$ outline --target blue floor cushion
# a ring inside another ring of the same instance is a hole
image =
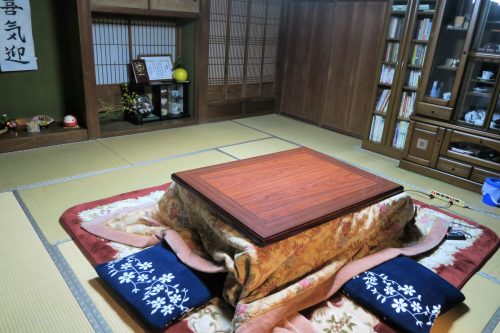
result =
[[[98,265],[95,268],[98,274],[113,290],[135,310],[148,326],[159,329],[165,328],[171,322],[191,309],[208,301],[211,297],[211,293],[201,280],[170,251],[161,243],[129,256]]]
[[[434,322],[437,317],[465,299],[464,295],[456,288],[438,275],[410,258],[404,257],[397,257],[358,275],[344,285],[343,292],[359,304],[400,329],[409,332],[429,332]]]

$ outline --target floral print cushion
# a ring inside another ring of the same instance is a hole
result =
[[[172,321],[186,313],[191,309],[207,302],[211,297],[210,291],[192,271],[179,261],[175,255],[165,248],[162,243],[132,255],[98,265],[95,268],[98,274],[111,288],[135,310],[148,326],[158,329],[163,329]]]
[[[438,315],[445,312],[458,303],[462,302],[466,298],[460,291],[438,275],[415,261],[406,257],[397,257],[357,276],[344,285],[344,293],[364,307],[395,325],[402,330],[410,332],[429,332]]]

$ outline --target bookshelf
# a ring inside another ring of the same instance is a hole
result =
[[[393,0],[390,5],[386,17],[386,35],[384,52],[381,57],[379,79],[373,99],[369,125],[363,143],[363,148],[396,158],[401,158],[409,126],[409,118],[413,113],[416,103],[418,90],[427,53],[428,44],[431,37],[436,8],[440,0],[404,0],[399,1]]]

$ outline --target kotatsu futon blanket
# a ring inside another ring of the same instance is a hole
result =
[[[300,307],[301,297],[314,290],[334,275],[347,263],[387,248],[402,246],[401,236],[411,234],[414,240],[420,236],[412,233],[412,223],[416,211],[408,194],[399,194],[358,211],[333,220],[281,241],[262,247],[257,246],[213,212],[207,204],[174,182],[156,204],[118,213],[81,225],[88,231],[105,238],[140,247],[151,245],[172,230],[180,237],[183,244],[193,252],[192,257],[201,257],[200,266],[212,266],[228,272],[224,287],[224,299],[236,308],[233,323],[235,330],[240,329],[250,322],[262,317],[278,307],[289,306],[291,311]],[[266,324],[272,327],[277,319],[273,319]],[[310,304],[303,302],[304,307]]]

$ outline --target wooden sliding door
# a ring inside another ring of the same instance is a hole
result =
[[[386,1],[327,1],[308,2],[294,1],[289,5],[282,85],[281,94],[280,112],[357,137],[362,139],[370,111],[370,102],[373,88],[376,82],[377,59],[382,43],[385,13],[388,5]]]

